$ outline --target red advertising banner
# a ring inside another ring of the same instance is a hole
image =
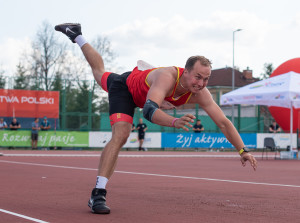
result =
[[[38,117],[36,118],[46,116],[49,118],[59,118],[59,91],[42,91],[24,90],[20,90],[0,89],[0,117],[33,117],[31,118]]]

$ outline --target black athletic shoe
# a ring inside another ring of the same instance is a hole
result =
[[[63,23],[65,24],[60,24],[55,26],[55,30],[63,33],[68,36],[69,39],[74,43],[75,43],[75,39],[78,35],[82,35],[81,28],[81,24],[77,23]]]
[[[106,207],[106,197],[107,191],[104,189],[102,189],[94,188],[92,192],[91,197],[88,203],[88,205],[91,209],[92,212],[98,214],[108,214],[110,213],[110,209],[107,205]]]

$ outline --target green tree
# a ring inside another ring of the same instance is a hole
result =
[[[0,89],[4,89],[5,88],[6,80],[4,76],[0,74]]]
[[[6,78],[4,76],[4,71],[0,66],[0,90],[2,87],[2,90],[5,86],[6,82]]]
[[[42,81],[39,77],[35,76],[31,76],[30,78],[29,85],[29,89],[32,90],[45,90],[42,85]]]
[[[59,91],[59,112],[60,110],[59,117],[59,121],[60,123],[57,123],[60,128],[62,125],[62,121],[64,117],[62,116],[63,106],[65,106],[62,101],[63,99],[63,95],[65,92],[63,88],[63,81],[60,74],[57,73],[54,78],[54,79],[51,90],[54,91]]]
[[[63,81],[61,76],[62,76],[61,74],[57,73],[54,78],[53,84],[52,85],[51,90],[56,91],[62,91],[63,89]]]
[[[14,83],[14,89],[27,89],[28,85],[28,77],[26,75],[26,69],[19,61],[19,64],[17,66],[17,70],[15,75],[16,77]]]
[[[68,113],[66,117],[65,118],[66,126],[65,126],[67,129],[78,130],[79,126],[79,119],[77,114],[76,116],[68,114],[71,112],[77,112],[76,109],[76,100],[78,92],[78,90],[77,86],[74,86],[73,82],[70,80],[65,80],[65,84],[64,89],[61,93],[65,100],[61,100],[60,102],[61,106],[61,110],[59,111],[65,111]],[[62,103],[65,102],[65,104]],[[64,108],[64,109],[62,108],[63,106]],[[62,127],[64,126],[62,125],[61,125]]]
[[[105,97],[100,98],[102,99],[100,102],[99,111],[102,112],[109,112],[109,104],[108,99],[109,98]]]
[[[264,66],[264,71],[262,74],[261,72],[260,79],[265,79],[269,78],[273,71],[274,70],[273,65],[272,63],[265,63]]]
[[[86,114],[83,117],[82,115],[80,126],[81,129],[85,129],[88,125],[88,116],[94,111],[96,111],[97,106],[95,102],[98,98],[99,97],[95,94],[94,93],[94,89],[91,88],[95,86],[95,81],[82,81],[82,84],[79,84],[79,89],[78,93],[76,97],[76,103],[75,110]],[[90,108],[88,107],[91,106]],[[90,110],[90,114],[89,112]]]
[[[89,86],[88,81],[84,81],[82,82],[84,83],[79,85],[78,94],[76,96],[76,105],[75,107],[76,111],[83,112],[87,112],[88,110],[89,99],[88,101],[89,93]]]

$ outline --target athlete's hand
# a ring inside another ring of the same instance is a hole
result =
[[[243,152],[245,153],[242,153],[240,160],[241,160],[242,166],[246,167],[244,166],[246,166],[246,163],[248,160],[255,171],[257,167],[257,162],[253,155],[249,153]]]
[[[172,104],[169,102],[164,100],[161,105],[160,108],[160,109],[169,110],[177,108]]]
[[[189,123],[193,123],[195,118],[197,118],[193,115],[191,114],[187,114],[183,116],[175,121],[174,126],[174,127],[178,129],[181,128],[185,130],[185,131],[189,131],[189,128],[188,127],[192,128],[193,126]]]

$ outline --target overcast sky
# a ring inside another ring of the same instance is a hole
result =
[[[235,34],[235,65],[242,70],[248,67],[253,70],[255,77],[263,72],[264,63],[273,63],[275,68],[287,60],[300,56],[300,0],[253,0],[249,1],[237,0],[212,0],[208,1],[196,0],[112,0],[108,1],[98,0],[59,0],[44,1],[40,0],[0,0],[1,11],[0,16],[0,64],[8,73],[12,74],[19,59],[20,52],[26,47],[35,36],[38,29],[45,20],[54,25],[65,22],[78,22],[82,24],[83,34],[87,40],[91,40],[98,35],[105,35],[110,39],[114,51],[118,54],[117,63],[124,68],[124,72],[130,70],[136,65],[136,61],[141,59],[157,66],[184,66],[188,57],[192,55],[204,55],[213,61],[213,69],[222,68],[228,66],[232,67],[232,61],[233,31],[239,28],[243,30]],[[67,38],[63,38],[61,34],[57,33],[57,37],[72,44]]]

